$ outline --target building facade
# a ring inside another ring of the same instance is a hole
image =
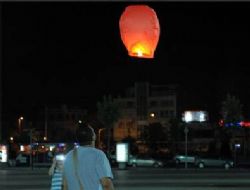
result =
[[[45,108],[40,114],[40,119],[36,125],[36,130],[41,132],[40,133],[41,135],[40,139],[42,139],[46,136],[46,140],[51,142],[58,141],[67,141],[68,138],[73,138],[69,135],[73,134],[79,121],[81,122],[85,118],[87,114],[87,110],[85,109],[80,108],[76,107],[71,107],[66,105],[62,105],[60,106],[51,106],[45,107]]]
[[[119,97],[113,100],[120,104],[121,112],[121,117],[115,124],[113,132],[113,136],[115,141],[119,141],[125,138],[130,137],[140,140],[143,129],[152,123],[160,123],[167,130],[169,130],[169,120],[174,117],[176,117],[177,109],[176,86],[172,85],[155,85],[145,82],[140,83],[135,83],[135,85],[127,90],[124,97]]]

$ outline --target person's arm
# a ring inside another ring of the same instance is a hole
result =
[[[102,151],[100,151],[97,159],[96,168],[97,174],[100,180],[100,183],[103,188],[103,190],[114,190],[114,186],[112,181],[113,177],[113,176],[109,161],[106,156]]]
[[[53,175],[55,169],[56,163],[56,159],[54,156],[53,161],[51,167],[49,169],[48,173],[50,176]]]
[[[114,188],[112,180],[108,177],[103,177],[102,179],[101,177],[101,182],[103,189],[104,190],[114,190]]]

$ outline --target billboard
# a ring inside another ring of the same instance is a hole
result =
[[[0,145],[0,162],[5,162],[3,163],[7,162],[8,158],[7,147],[7,145]]]
[[[116,158],[117,162],[128,162],[128,144],[126,143],[117,143],[116,146]]]
[[[186,111],[183,113],[182,120],[183,121],[187,123],[190,122],[204,122],[208,120],[208,113],[205,111]]]

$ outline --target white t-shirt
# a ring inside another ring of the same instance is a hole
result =
[[[77,166],[77,172],[85,190],[102,190],[102,185],[101,187],[100,179],[104,177],[109,177],[113,179],[113,176],[109,162],[106,156],[103,151],[100,150],[92,147],[81,147],[81,146],[77,148],[77,157],[78,161]],[[76,176],[75,171],[75,167],[73,161],[73,150],[71,150],[66,156],[66,158],[64,164],[64,174],[68,185],[68,189],[71,190],[79,190],[80,188],[79,180]]]

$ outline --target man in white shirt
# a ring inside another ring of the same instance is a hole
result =
[[[113,184],[112,182],[113,176],[109,162],[104,152],[100,150],[95,148],[95,144],[96,136],[93,129],[90,125],[86,124],[81,124],[78,128],[76,132],[76,137],[78,142],[80,146],[77,148],[75,148],[67,153],[64,165],[63,176],[64,174],[64,189],[71,190],[114,190]]]

